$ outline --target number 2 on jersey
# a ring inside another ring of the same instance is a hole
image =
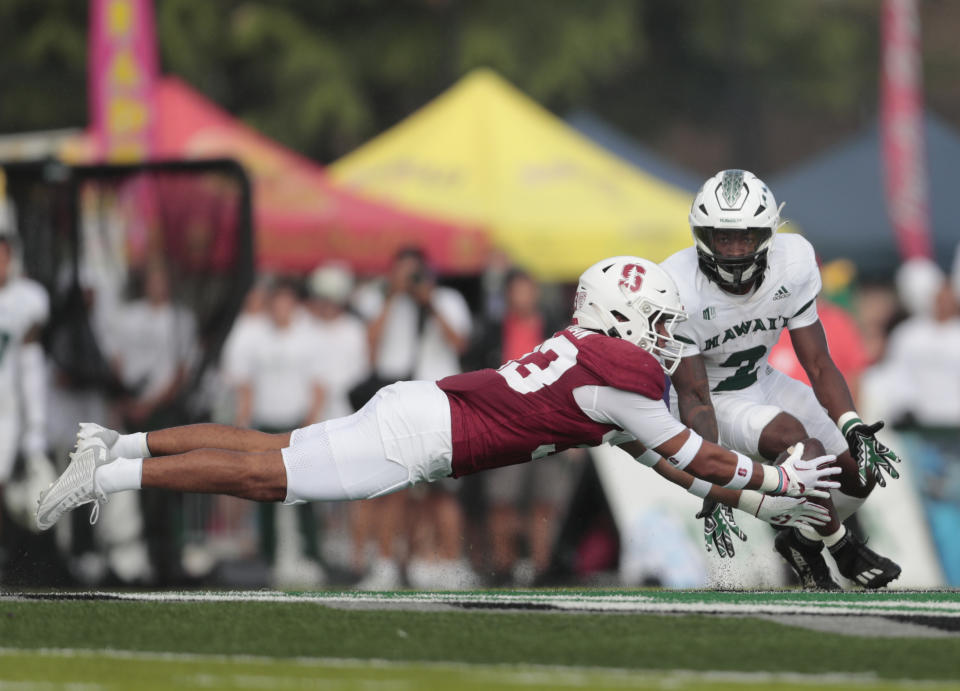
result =
[[[532,393],[555,382],[568,370],[576,364],[577,349],[571,341],[564,337],[558,336],[547,340],[535,350],[519,359],[507,362],[496,371],[505,378],[511,389],[523,394]]]
[[[735,373],[721,381],[713,388],[714,392],[741,390],[750,386],[757,381],[757,371],[756,364],[763,357],[767,350],[766,346],[760,345],[748,349],[731,353],[729,357],[719,364],[723,367],[736,367]]]

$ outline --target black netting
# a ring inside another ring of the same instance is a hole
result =
[[[166,276],[172,303],[190,315],[190,357],[184,373],[185,385],[161,407],[167,422],[183,422],[207,416],[200,383],[218,354],[254,275],[249,182],[236,162],[220,160],[197,162],[171,162],[126,166],[67,166],[54,162],[6,165],[7,191],[16,208],[23,266],[27,274],[44,285],[51,297],[51,317],[43,339],[58,372],[72,389],[98,389],[134,397],[140,394],[138,382],[123,381],[111,364],[111,317],[143,296],[145,278],[156,272]]]

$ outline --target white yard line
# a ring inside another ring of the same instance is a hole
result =
[[[772,615],[805,614],[837,615],[862,613],[877,616],[915,616],[960,617],[960,602],[914,601],[902,599],[860,601],[841,597],[835,600],[792,599],[788,596],[770,600],[755,600],[751,594],[744,594],[745,602],[673,601],[665,598],[640,595],[591,595],[552,593],[511,594],[507,593],[415,593],[404,594],[340,593],[291,594],[277,591],[226,591],[222,592],[167,592],[63,593],[66,598],[104,595],[106,599],[160,602],[305,602],[328,606],[363,606],[408,609],[417,609],[426,605],[515,605],[521,609],[524,605],[547,606],[569,612],[595,612],[751,615],[757,614]]]

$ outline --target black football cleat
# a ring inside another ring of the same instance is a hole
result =
[[[788,563],[796,573],[804,590],[842,591],[842,587],[833,580],[828,566],[822,555],[822,543],[811,544],[807,541],[801,541],[795,529],[786,529],[778,532],[775,538],[775,549]]]
[[[867,545],[848,530],[842,539],[829,549],[841,574],[846,578],[868,589],[876,589],[884,587],[901,575],[901,567],[891,560],[878,554],[866,546]]]

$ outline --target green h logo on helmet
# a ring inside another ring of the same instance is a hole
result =
[[[721,183],[721,192],[727,206],[733,207],[739,199],[744,182],[744,171],[737,169],[724,171]]]

